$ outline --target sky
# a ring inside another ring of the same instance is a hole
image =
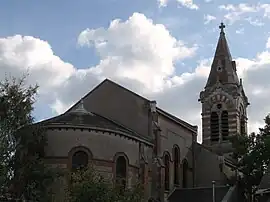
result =
[[[39,87],[34,113],[36,121],[42,120],[62,113],[106,78],[110,79],[147,98],[156,100],[159,107],[192,124],[199,126],[199,132],[198,141],[201,141],[201,106],[198,100],[200,91],[204,89],[219,35],[219,25],[222,20],[226,26],[225,31],[233,59],[236,61],[238,76],[243,79],[244,88],[251,104],[248,109],[249,132],[255,131],[263,125],[265,116],[270,112],[270,84],[269,80],[270,72],[270,3],[262,0],[258,1],[252,0],[243,1],[233,0],[140,0],[133,1],[121,0],[79,0],[37,1],[33,0],[23,1],[10,0],[0,2],[0,81],[6,75],[19,77],[28,71],[27,85],[38,83]]]

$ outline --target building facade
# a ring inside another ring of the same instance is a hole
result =
[[[157,102],[145,98],[121,86],[110,80],[106,79],[63,114],[41,122],[47,128],[48,142],[46,149],[46,160],[48,164],[61,167],[70,170],[77,166],[91,163],[95,168],[99,172],[114,183],[122,183],[125,187],[129,187],[139,181],[143,184],[146,200],[171,201],[203,201],[202,198],[207,199],[212,196],[211,192],[214,180],[217,192],[217,197],[222,198],[232,189],[226,186],[229,178],[235,174],[232,168],[233,164],[228,156],[231,151],[231,146],[228,141],[228,137],[246,132],[247,116],[246,109],[249,103],[243,89],[242,81],[238,79],[235,62],[232,60],[224,32],[224,25],[221,24],[221,31],[208,80],[204,89],[200,94],[200,101],[202,105],[202,114],[203,144],[197,143],[197,127],[178,118],[157,107]],[[56,186],[58,195],[56,201],[62,201],[64,181],[60,182]]]

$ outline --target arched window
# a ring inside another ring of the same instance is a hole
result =
[[[143,161],[140,165],[140,176],[141,184],[144,185],[145,183],[145,178],[146,166],[144,162]]]
[[[211,115],[211,121],[210,119],[211,123],[210,122],[211,126],[210,124],[211,127],[211,141],[215,142],[219,141],[219,117],[217,113],[216,112],[212,112]]]
[[[228,140],[229,130],[228,116],[228,112],[226,111],[222,111],[221,116],[221,120],[222,132],[222,136],[223,140]]]
[[[87,167],[88,163],[88,158],[89,158],[87,153],[83,151],[78,151],[74,153],[72,157],[72,169],[78,169]]]
[[[170,158],[168,154],[165,154],[164,157],[165,173],[165,189],[167,192],[170,188]]]
[[[179,185],[179,171],[180,155],[180,150],[178,146],[175,146],[173,150],[174,156],[174,183],[175,185]]]
[[[126,185],[127,169],[127,162],[125,157],[123,156],[119,156],[116,160],[116,184],[120,186],[124,189],[125,189]]]
[[[183,188],[187,188],[188,182],[188,163],[186,159],[184,161],[183,159],[183,163],[182,167],[183,165],[183,169],[182,184]]]

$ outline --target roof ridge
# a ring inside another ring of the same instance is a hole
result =
[[[150,100],[127,88],[107,78],[106,78],[89,92],[80,99],[82,100],[84,99],[94,91],[98,89],[100,86],[106,82],[108,82],[114,85],[115,85],[120,88],[125,90],[130,93],[148,102],[150,102]],[[158,110],[171,119],[177,123],[193,131],[197,130],[197,126],[195,125],[190,124],[187,122],[179,118],[174,115],[173,115],[158,107],[157,108]],[[79,104],[80,100],[79,100],[68,109],[65,113],[66,113],[72,110],[73,107]]]

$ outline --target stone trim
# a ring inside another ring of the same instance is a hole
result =
[[[119,135],[128,139],[130,139],[137,142],[142,142],[148,146],[152,147],[154,144],[150,142],[139,137],[128,134],[121,131],[119,131],[103,128],[93,127],[85,126],[61,125],[49,125],[45,128],[52,130],[79,130],[84,131],[86,130],[90,132],[92,131],[106,133],[110,134]]]

